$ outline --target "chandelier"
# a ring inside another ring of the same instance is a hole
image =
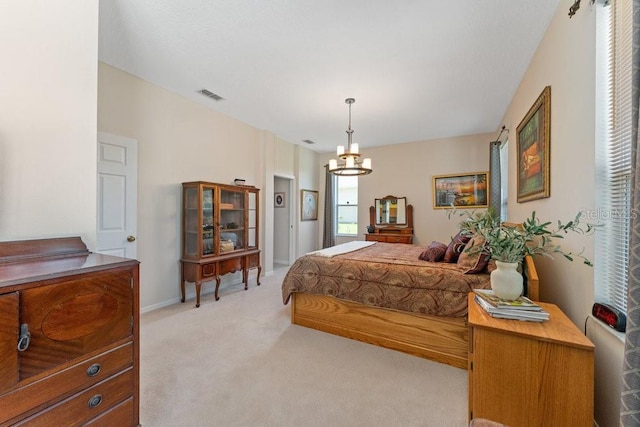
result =
[[[337,157],[344,162],[339,165],[337,159],[331,159],[329,162],[329,172],[336,175],[364,175],[372,173],[371,158],[364,158],[361,162],[359,159],[360,155],[359,148],[357,143],[352,143],[352,137],[353,131],[351,128],[351,105],[355,102],[355,98],[348,98],[344,101],[349,105],[349,126],[347,131],[348,137],[348,144],[345,152],[345,147],[341,145],[337,146]]]

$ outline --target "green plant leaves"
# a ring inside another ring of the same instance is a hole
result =
[[[460,224],[460,230],[466,235],[480,234],[486,240],[483,246],[470,247],[464,250],[475,252],[485,251],[489,253],[491,258],[499,261],[510,262],[519,262],[527,255],[542,255],[553,259],[551,254],[556,253],[560,254],[569,261],[573,261],[575,256],[581,258],[584,264],[592,266],[591,262],[582,255],[583,250],[578,255],[563,250],[560,246],[554,243],[554,239],[563,239],[565,234],[572,232],[585,235],[592,234],[596,229],[596,224],[584,224],[580,221],[582,214],[579,212],[574,219],[563,224],[559,219],[556,229],[550,229],[552,222],[541,222],[536,216],[536,212],[532,211],[531,216],[523,221],[521,225],[511,225],[502,223],[493,209],[489,208],[482,213],[452,210],[447,213],[449,218],[455,215],[463,218]]]

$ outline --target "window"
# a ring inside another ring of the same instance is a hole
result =
[[[602,226],[596,234],[595,290],[596,300],[608,303],[622,310],[626,310],[630,219],[635,213],[631,211],[631,58],[632,0],[615,0],[608,7],[598,8],[597,81],[596,105],[597,111],[596,148],[596,212],[590,220],[596,219]]]
[[[509,149],[507,140],[501,145],[500,152],[500,164],[501,174],[500,172],[501,180],[501,209],[500,207],[501,219],[503,221],[507,221],[508,215],[507,216],[508,200],[508,165],[509,161],[508,154]]]
[[[358,232],[358,208],[357,204],[358,198],[358,178],[355,176],[337,176],[336,190],[336,219],[337,235],[355,236]]]

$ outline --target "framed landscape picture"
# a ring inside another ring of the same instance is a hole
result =
[[[318,191],[308,190],[301,190],[301,220],[304,221],[313,220],[317,220],[318,214]]]
[[[550,106],[551,87],[546,86],[517,128],[516,138],[517,152],[517,203],[550,197]]]
[[[489,183],[489,172],[477,172],[473,173],[445,175],[433,176],[433,209],[448,209],[460,207],[469,208],[484,208],[488,207]]]

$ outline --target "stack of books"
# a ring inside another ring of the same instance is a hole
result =
[[[476,289],[474,292],[474,299],[478,305],[484,309],[490,316],[497,318],[520,320],[526,321],[541,322],[549,319],[549,313],[545,311],[542,307],[528,298],[522,296],[515,300],[505,300],[498,297],[490,290]]]

